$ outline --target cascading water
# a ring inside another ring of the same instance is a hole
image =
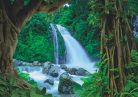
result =
[[[63,94],[59,94],[58,89],[59,83],[59,79],[60,75],[64,73],[64,72],[68,73],[65,70],[60,67],[58,58],[59,58],[58,51],[59,47],[58,42],[57,31],[58,29],[60,33],[64,40],[66,48],[67,55],[66,56],[67,62],[66,60],[67,69],[69,67],[78,68],[82,68],[90,72],[91,73],[96,72],[94,71],[98,69],[94,67],[94,63],[92,62],[91,61],[82,47],[77,40],[74,39],[71,35],[67,29],[59,25],[55,25],[57,26],[51,24],[52,32],[53,33],[54,49],[55,49],[54,54],[56,63],[57,64],[52,64],[53,66],[55,65],[56,67],[59,66],[60,68],[60,69],[59,73],[58,71],[59,77],[56,78],[51,76],[48,74],[43,74],[42,71],[45,70],[44,67],[40,66],[20,66],[18,67],[21,72],[28,73],[30,77],[31,78],[37,82],[39,88],[42,89],[44,87],[48,88],[47,89],[47,93],[50,93],[57,97],[67,97],[65,96],[60,96]],[[72,79],[72,80],[81,85],[83,84],[83,81],[80,79],[88,76],[81,76],[69,74]],[[54,83],[54,85],[53,86],[47,83],[43,83],[48,79],[53,79]],[[46,63],[43,64],[47,64],[47,61]],[[57,69],[55,67],[53,68]],[[73,96],[76,97],[78,96]]]
[[[66,53],[66,63],[69,67],[78,68],[83,68],[92,73],[93,72],[94,72],[96,68],[94,67],[94,63],[92,62],[91,61],[87,55],[85,51],[82,46],[81,46],[77,40],[72,37],[68,30],[60,25],[57,25],[57,28],[61,34],[63,38],[65,43],[67,55]]]
[[[53,24],[51,24],[51,25],[53,36],[54,49],[54,51],[55,63],[58,64],[59,63],[59,59],[58,48],[59,50],[58,41],[57,32]]]

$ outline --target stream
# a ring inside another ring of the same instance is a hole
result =
[[[34,80],[36,83],[37,81],[38,88],[41,89],[45,87],[46,87],[47,91],[47,93],[49,93],[53,95],[53,96],[60,97],[68,97],[66,96],[73,97],[79,97],[77,96],[69,96],[72,94],[69,94],[65,96],[65,94],[60,94],[58,91],[59,80],[59,76],[56,78],[49,75],[43,74],[42,72],[42,68],[44,67],[40,66],[18,66],[18,69],[21,71],[19,72],[28,73],[30,77],[30,78]],[[81,85],[83,84],[83,81],[80,80],[80,78],[86,78],[86,76],[80,76],[74,75],[70,75],[72,78],[72,80]],[[49,83],[44,83],[45,80],[50,79],[52,79],[50,78],[54,79],[54,85],[50,85]],[[59,75],[60,75],[66,71],[62,69],[60,69],[60,70]]]
[[[81,86],[83,85],[83,81],[80,80],[80,78],[84,78],[88,77],[88,74],[93,73],[98,69],[95,66],[95,62],[92,62],[88,55],[87,54],[84,49],[81,45],[70,33],[66,28],[60,25],[55,25],[51,24],[51,27],[53,35],[54,52],[55,60],[55,64],[52,63],[48,64],[47,63],[42,65],[43,66],[18,66],[19,70],[24,73],[29,73],[30,77],[31,78],[35,81],[37,82],[39,88],[41,89],[45,87],[47,89],[47,93],[50,93],[57,97],[78,97],[80,96],[72,95],[72,89],[71,91],[72,86],[69,86],[68,82],[69,83],[75,83],[80,85]],[[61,63],[59,66],[59,48],[58,37],[57,33],[59,32],[63,38],[63,42],[64,40],[66,54],[65,59],[66,59],[63,67],[62,69]],[[60,78],[61,78],[63,77],[67,78],[67,82],[63,83],[60,83]],[[69,95],[64,95],[66,94],[71,94]],[[46,82],[47,80],[48,82],[48,83]]]

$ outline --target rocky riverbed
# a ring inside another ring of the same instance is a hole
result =
[[[81,87],[83,83],[84,82],[79,79],[82,78],[87,77],[90,73],[86,70],[82,68],[69,68],[64,64],[60,65],[51,63],[52,62],[41,62],[35,61],[31,63],[32,62],[25,62],[17,60],[14,59],[13,62],[19,69],[20,71],[25,73],[29,73],[30,77],[31,78],[35,81],[37,82],[39,88],[41,89],[46,88],[47,93],[50,93],[57,97],[80,97],[75,95],[77,94],[74,94],[73,87],[75,85],[79,85]]]

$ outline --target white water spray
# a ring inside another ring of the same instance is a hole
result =
[[[57,32],[53,24],[51,24],[51,25],[53,36],[54,50],[55,63],[58,64],[59,62],[59,55],[58,50],[59,48],[58,43],[58,39]]]
[[[83,68],[91,73],[95,72],[96,68],[94,66],[95,63],[91,61],[82,47],[77,40],[74,39],[71,35],[67,29],[59,25],[55,26],[51,24],[52,31],[53,33],[54,47],[55,51],[54,52],[56,64],[52,64],[57,66],[58,62],[59,55],[58,50],[58,40],[56,26],[57,28],[61,34],[64,40],[66,48],[67,55],[66,56],[67,61],[66,62],[67,67],[78,68]],[[20,66],[18,67],[20,71],[25,73],[29,73],[30,78],[31,78],[37,82],[39,88],[42,89],[44,87],[48,88],[47,89],[47,93],[49,93],[53,94],[53,95],[58,97],[62,97],[58,92],[59,76],[58,78],[54,78],[48,75],[42,73],[42,68],[44,67],[30,66]],[[84,83],[79,79],[84,78],[84,76],[70,75],[73,81],[74,81],[81,85]],[[46,81],[44,80],[52,78],[54,80],[54,84],[53,86],[43,82]],[[61,75],[66,70],[60,69],[59,75]]]
[[[57,25],[57,28],[61,34],[64,40],[66,48],[66,53],[67,51],[66,58],[66,63],[69,67],[78,68],[83,68],[92,73],[95,72],[96,67],[95,69],[94,64],[95,63],[91,62],[91,61],[83,48],[77,40],[72,37],[68,30],[60,25]]]

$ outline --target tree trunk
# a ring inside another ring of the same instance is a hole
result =
[[[14,69],[12,64],[12,60],[13,54],[15,50],[18,38],[18,34],[19,32],[16,28],[14,24],[12,23],[7,14],[6,11],[5,11],[1,9],[0,10],[0,73],[9,74],[16,74],[15,70]]]
[[[29,4],[25,6],[24,7],[24,2],[23,4],[22,0],[14,0],[14,4],[11,4],[10,0],[0,0],[0,74],[4,75],[7,77],[6,75],[12,75],[16,77],[17,81],[17,83],[23,88],[27,88],[31,86],[27,84],[27,83],[19,78],[17,73],[14,67],[13,68],[12,60],[15,49],[17,44],[18,38],[19,33],[22,27],[28,20],[33,14],[39,11],[43,11],[48,12],[52,11],[58,8],[70,0],[57,0],[51,4],[50,5],[46,2],[43,0],[30,0]]]
[[[127,65],[130,61],[130,53],[132,49],[137,49],[135,42],[133,38],[132,32],[129,24],[128,21],[127,17],[125,17],[121,16],[121,13],[123,13],[123,9],[120,0],[115,0],[112,6],[116,10],[109,10],[109,13],[103,15],[102,19],[102,23],[101,40],[101,52],[104,54],[106,54],[106,58],[108,59],[108,66],[107,75],[109,79],[109,83],[107,87],[108,90],[110,90],[110,92],[106,94],[105,93],[105,97],[114,97],[115,93],[118,92],[118,93],[124,91],[124,86],[126,82],[126,74],[125,65]],[[105,6],[107,3],[107,5],[112,1],[108,0],[105,0]]]
[[[0,73],[7,74],[17,74],[14,69],[12,63],[12,59],[16,46],[18,38],[18,36],[19,32],[22,27],[28,20],[33,14],[39,11],[43,11],[48,12],[52,11],[58,8],[70,0],[57,0],[50,4],[47,2],[43,0],[30,0],[29,4],[25,6],[24,7],[24,2],[23,4],[22,0],[14,0],[14,2],[15,3],[11,4],[10,0],[0,0]]]

